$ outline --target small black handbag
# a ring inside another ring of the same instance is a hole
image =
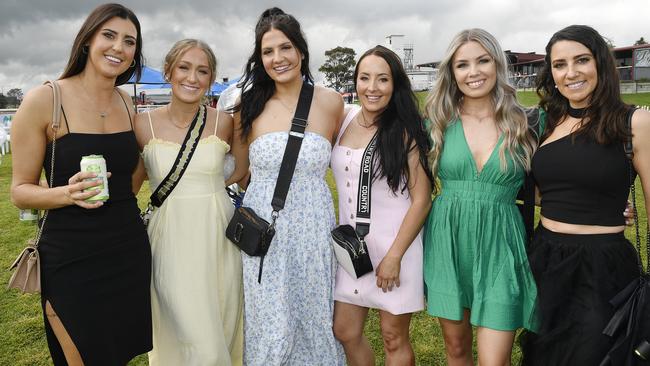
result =
[[[268,250],[271,241],[275,233],[275,227],[267,221],[257,215],[252,208],[240,206],[235,211],[226,231],[226,236],[243,251],[250,256],[264,256]]]
[[[261,278],[264,258],[275,233],[275,224],[280,212],[284,207],[285,201],[294,171],[307,124],[307,119],[309,112],[314,90],[313,86],[304,81],[301,89],[295,114],[292,120],[292,124],[277,180],[271,204],[273,210],[271,216],[271,224],[256,214],[252,208],[242,206],[237,208],[226,229],[226,237],[249,256],[261,256],[258,278],[258,283],[262,282]]]
[[[377,134],[375,134],[366,148],[363,155],[359,177],[359,181],[357,203],[357,211],[355,229],[350,225],[340,225],[331,231],[331,242],[338,262],[349,275],[355,278],[358,278],[373,271],[373,267],[364,238],[369,233],[370,221],[371,197],[371,184],[373,172],[373,153],[376,146]]]

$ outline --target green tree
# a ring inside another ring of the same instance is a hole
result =
[[[7,107],[7,97],[0,93],[0,109],[3,109]]]
[[[7,92],[7,96],[10,97],[17,98],[18,100],[22,100],[23,94],[22,89],[18,88],[12,88]]]
[[[648,44],[647,40],[646,42],[644,38],[645,37],[639,37],[641,38],[634,43],[635,47],[637,45],[643,45]]]
[[[341,91],[346,84],[352,81],[354,72],[356,52],[351,48],[338,46],[338,47],[325,51],[326,61],[319,69],[319,71],[324,73],[328,82],[328,86],[333,88],[338,91]]]

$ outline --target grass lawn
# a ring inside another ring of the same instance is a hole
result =
[[[639,93],[635,94],[622,94],[622,98],[625,103],[644,106],[650,106],[650,93]],[[526,90],[528,91],[518,91],[517,96],[520,103],[524,106],[533,106],[538,104],[539,99],[537,95],[534,91]],[[417,92],[416,95],[420,104],[420,105],[424,105],[424,101],[427,95],[427,92]]]
[[[10,276],[10,271],[0,270],[0,359],[0,365],[51,365],[45,339],[40,308],[39,296],[31,295],[20,295],[16,292],[7,290],[5,286]],[[2,158],[0,165],[0,268],[4,269],[8,267],[22,248],[26,239],[35,233],[36,226],[22,223],[18,219],[18,210],[10,203],[9,190],[11,175],[11,155],[7,155]],[[418,365],[445,365],[444,348],[440,329],[436,320],[425,313],[415,313],[411,326],[411,336],[415,351]],[[377,313],[372,311],[366,326],[366,333],[377,356],[377,365],[383,364],[382,346]],[[625,96],[622,97],[629,103],[650,105],[650,93]],[[640,184],[637,180],[637,193],[639,204],[640,223],[644,228],[648,219],[643,203]],[[537,100],[533,92],[520,92],[519,96],[523,105],[535,105]],[[139,195],[139,203],[144,206],[149,193],[145,188]],[[139,356],[130,365],[147,365],[146,356]],[[520,352],[516,345],[513,354],[513,362],[519,361]],[[336,193],[332,177],[327,177],[336,202]],[[633,239],[633,228],[626,231],[627,238]],[[424,98],[424,93],[418,93],[418,98]],[[102,314],[105,318],[110,319],[110,314]]]

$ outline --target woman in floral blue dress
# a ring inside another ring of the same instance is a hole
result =
[[[325,180],[325,173],[329,164],[331,147],[338,130],[343,111],[343,104],[340,95],[332,90],[316,86],[308,119],[308,123],[284,208],[280,212],[276,224],[276,233],[265,256],[261,283],[257,283],[261,257],[252,257],[242,253],[244,278],[245,316],[244,327],[244,361],[246,365],[345,365],[341,344],[335,340],[332,329],[334,280],[336,264],[329,240],[331,230],[335,224],[332,198]],[[235,122],[238,126],[234,149],[248,150],[249,159],[251,178],[244,200],[245,205],[270,222],[272,209],[271,203],[292,120],[303,81],[312,82],[307,44],[295,18],[274,7],[263,13],[256,27],[255,49],[248,61],[241,84],[243,92],[239,106],[235,107]],[[238,161],[238,170],[243,165]]]

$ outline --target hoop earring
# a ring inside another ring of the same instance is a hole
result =
[[[87,55],[88,53],[89,48],[88,45],[86,45],[82,46],[82,50],[81,48],[82,53]]]
[[[131,68],[135,67],[136,63],[136,61],[137,60],[133,59],[131,64],[130,67]]]

